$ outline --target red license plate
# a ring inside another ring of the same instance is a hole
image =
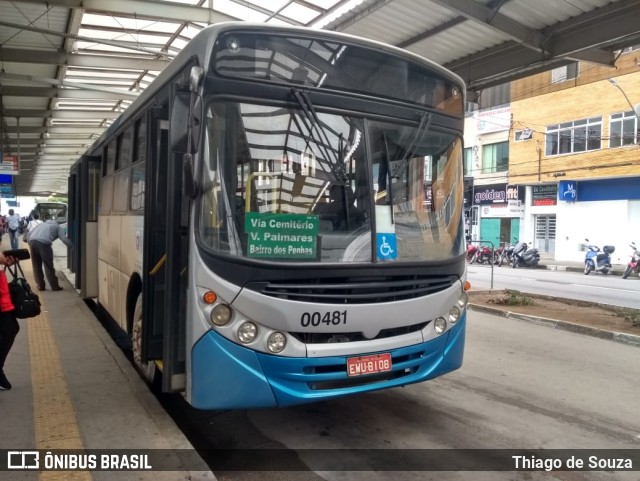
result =
[[[391,353],[383,353],[385,354],[372,355],[360,357],[348,358],[347,361],[347,372],[348,376],[356,376],[390,371],[392,367]]]

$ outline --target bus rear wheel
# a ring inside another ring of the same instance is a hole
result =
[[[153,361],[149,362],[142,361],[142,294],[137,299],[134,311],[132,334],[132,351],[135,368],[146,382],[151,385],[156,380],[157,372],[156,364]]]

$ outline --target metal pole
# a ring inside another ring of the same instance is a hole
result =
[[[635,107],[633,105],[625,92],[615,79],[609,77],[608,81],[619,90],[623,95],[631,109],[634,113],[639,122],[640,122],[640,112],[636,111]]]

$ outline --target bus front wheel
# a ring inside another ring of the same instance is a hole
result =
[[[132,335],[132,349],[134,364],[139,373],[148,384],[153,384],[156,377],[157,371],[155,362],[151,361],[151,362],[142,361],[142,296],[140,295],[137,299],[134,312]]]

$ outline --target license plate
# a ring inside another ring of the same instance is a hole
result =
[[[392,367],[391,353],[385,353],[383,354],[373,355],[350,358],[347,359],[347,372],[348,376],[356,376],[390,371]]]

